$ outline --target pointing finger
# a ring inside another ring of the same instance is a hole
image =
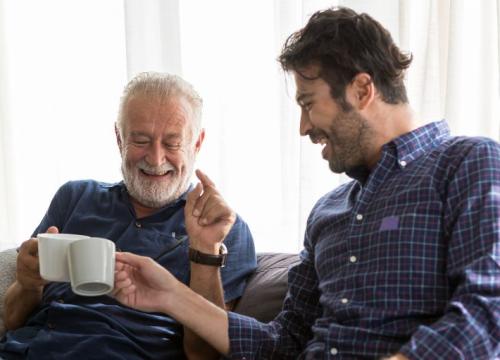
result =
[[[194,211],[198,200],[203,190],[203,187],[201,183],[198,183],[194,189],[187,195],[187,198],[185,208],[185,215],[192,215],[197,216]]]
[[[203,184],[206,188],[208,186],[215,187],[215,183],[204,173],[201,170],[197,169],[196,171],[196,175],[198,178]]]

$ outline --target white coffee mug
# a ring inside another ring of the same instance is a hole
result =
[[[68,250],[68,261],[71,286],[74,293],[84,296],[97,296],[106,294],[112,291],[114,286],[115,250],[115,244],[110,240],[103,238],[92,238],[77,240],[71,243]]]
[[[70,243],[77,240],[81,240],[90,237],[83,235],[70,234],[60,233],[41,233],[37,235],[38,243],[39,267],[40,276],[44,279],[50,281],[56,281],[61,282],[70,281],[67,258],[67,252]]]

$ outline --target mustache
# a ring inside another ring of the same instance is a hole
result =
[[[309,131],[308,135],[311,141],[311,142],[316,143],[322,138],[330,139],[327,133],[320,129],[314,128]]]
[[[147,172],[148,173],[158,175],[164,174],[169,171],[173,171],[176,175],[177,171],[173,165],[169,162],[168,161],[159,166],[152,166],[147,163],[144,159],[141,159],[137,165],[138,168]]]

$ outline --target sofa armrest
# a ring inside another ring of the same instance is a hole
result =
[[[299,263],[299,258],[298,254],[277,253],[258,253],[257,256],[258,267],[248,280],[247,285],[243,294],[236,306],[234,311],[241,314],[253,317],[262,322],[268,322],[275,318],[282,308],[283,302],[287,291],[288,281],[288,271],[290,267]]]
[[[8,287],[14,282],[15,278],[15,274],[17,253],[15,249],[9,249],[0,252],[0,312],[0,337],[4,334],[5,330],[3,322],[3,315],[4,299],[5,293]]]

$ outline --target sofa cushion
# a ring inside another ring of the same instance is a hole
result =
[[[0,338],[5,331],[3,322],[3,318],[4,296],[7,289],[12,283],[15,279],[15,273],[17,253],[15,249],[8,249],[0,252],[0,302]]]
[[[280,312],[287,289],[289,267],[298,264],[299,260],[298,254],[275,253],[259,253],[257,256],[258,266],[256,270],[249,279],[245,290],[234,310],[236,312],[245,315],[253,317],[262,322],[270,322]]]

